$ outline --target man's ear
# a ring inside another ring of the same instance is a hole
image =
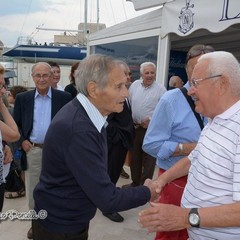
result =
[[[88,94],[91,98],[95,98],[96,97],[96,93],[97,87],[96,83],[92,81],[90,81],[87,85],[87,90]]]
[[[228,79],[223,75],[222,75],[218,81],[219,81],[220,89],[221,89],[221,93],[225,93],[230,88],[230,84]]]

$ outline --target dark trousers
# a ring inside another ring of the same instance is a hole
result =
[[[143,185],[145,180],[148,178],[152,179],[154,172],[156,163],[156,159],[142,150],[143,140],[147,129],[141,128],[143,127],[139,127],[135,129],[135,133],[134,144],[132,152],[132,159],[130,167],[131,172],[131,176],[134,187],[135,186]]]
[[[4,199],[5,185],[3,182],[1,185],[0,183],[0,212],[2,212],[3,205]]]
[[[123,145],[121,141],[120,141],[116,144],[109,144],[108,147],[108,173],[112,182],[115,184],[116,184],[119,178],[124,164],[128,149],[126,149]]]
[[[33,239],[36,240],[87,240],[88,238],[88,229],[79,232],[73,233],[63,233],[51,232],[49,231],[40,224],[39,221],[33,220],[32,223],[33,235]]]

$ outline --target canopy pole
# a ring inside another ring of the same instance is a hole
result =
[[[157,81],[161,82],[166,87],[167,87],[168,79],[169,62],[170,56],[170,39],[169,34],[162,38],[159,34],[158,46],[157,71],[157,75],[156,77]]]

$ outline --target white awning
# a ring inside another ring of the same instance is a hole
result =
[[[170,33],[174,33],[180,36],[186,36],[192,33],[197,30],[206,29],[211,32],[214,33],[220,32],[226,29],[233,24],[240,23],[240,0],[176,0],[175,1],[166,3],[163,8],[163,13],[161,35],[163,37]]]
[[[150,8],[155,7],[161,6],[162,5],[168,1],[166,0],[125,0],[128,1],[132,2],[136,11]]]

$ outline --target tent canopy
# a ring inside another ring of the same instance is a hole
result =
[[[158,9],[155,10],[98,32],[90,36],[89,42],[90,52],[94,52],[94,46],[101,44],[111,43],[148,37],[153,36],[158,36],[159,40],[158,49],[158,59],[157,64],[159,64],[158,75],[166,81],[167,71],[167,66],[161,63],[169,61],[169,52],[172,50],[187,52],[192,45],[202,43],[211,45],[217,50],[222,50],[232,52],[240,61],[240,1],[238,0],[177,0],[166,1],[158,0],[147,1],[141,0],[131,0],[135,4],[140,4],[137,8],[141,9],[160,5]]]

